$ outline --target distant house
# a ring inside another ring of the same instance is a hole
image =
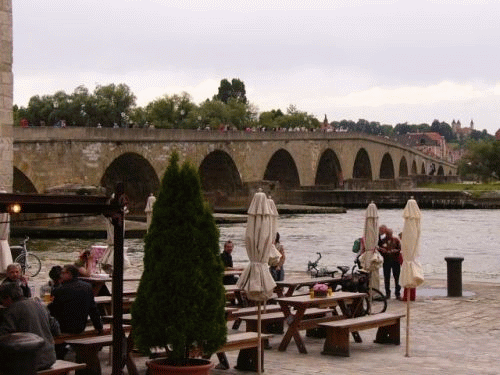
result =
[[[449,155],[449,150],[444,137],[436,132],[427,132],[423,133],[408,133],[405,135],[406,139],[406,144],[417,149],[422,152],[434,157],[442,159],[447,160]]]
[[[496,140],[500,140],[500,130],[499,128],[495,134],[495,138]]]

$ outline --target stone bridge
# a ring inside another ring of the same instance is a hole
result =
[[[149,192],[156,192],[170,156],[175,149],[179,153],[181,161],[190,160],[199,170],[204,192],[228,196],[245,195],[250,187],[265,183],[271,189],[319,188],[340,189],[398,188],[434,171],[437,176],[454,176],[458,172],[455,165],[432,157],[383,137],[352,133],[294,132],[262,132],[258,133],[152,129],[74,128],[14,128],[14,192],[46,192],[55,187],[66,185],[101,186],[112,191],[116,181],[123,181],[132,203],[131,208],[138,211],[142,210]]]

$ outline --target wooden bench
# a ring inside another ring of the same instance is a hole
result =
[[[245,332],[232,334],[227,336],[227,342],[222,347],[218,349],[216,353],[219,360],[219,364],[217,367],[220,369],[229,369],[230,367],[225,352],[239,350],[237,361],[235,368],[242,371],[257,371],[258,351],[258,336],[257,332]],[[261,334],[261,340],[266,341],[273,336],[270,334]],[[264,370],[264,351],[261,349],[261,369]]]
[[[99,336],[99,334],[97,330],[91,326],[87,326],[85,330],[81,333],[77,334],[63,333],[61,335],[54,337],[54,340],[55,344],[64,344],[68,340],[76,339],[80,338],[93,337]],[[111,328],[109,324],[105,324],[104,326],[103,324],[103,330],[102,334],[110,334],[111,332]]]
[[[234,320],[233,324],[232,329],[237,330],[241,324],[242,321],[241,317],[255,315],[258,311],[257,306],[252,306],[250,307],[240,308],[234,311],[231,311],[229,315],[227,320]],[[261,314],[265,314],[277,312],[281,311],[280,305],[266,305],[265,309],[261,306]]]
[[[83,369],[87,366],[83,363],[77,363],[61,360],[56,360],[56,361],[51,368],[45,370],[37,371],[37,375],[62,375],[69,374],[69,372]]]
[[[284,325],[285,317],[282,311],[277,312],[261,314],[261,332],[266,333],[271,333],[282,334],[284,331]],[[311,308],[306,310],[304,316],[304,320],[325,317],[331,310],[329,309]],[[258,315],[251,315],[240,317],[246,324],[246,332],[257,332],[258,319]]]
[[[101,349],[106,346],[111,346],[113,343],[113,338],[112,334],[105,334],[101,335],[75,338],[71,339],[66,339],[65,343],[70,344],[75,352],[75,360],[79,363],[85,363],[87,368],[88,373],[95,374],[101,374],[101,368],[98,354]],[[124,352],[126,355],[126,363],[129,374],[133,374],[137,373],[137,369],[130,355],[133,346],[133,342],[130,333],[128,338],[124,338]],[[131,326],[126,325],[123,326],[124,332],[131,332]]]
[[[350,338],[349,333],[374,328],[378,328],[375,341],[377,343],[388,343],[400,345],[400,320],[406,314],[397,314],[384,312],[384,313],[371,315],[322,323],[318,325],[326,329],[326,338],[322,354],[348,357],[350,355],[349,344]]]

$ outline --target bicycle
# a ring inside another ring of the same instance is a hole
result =
[[[14,261],[15,262],[20,264],[22,269],[22,273],[31,277],[38,275],[41,269],[41,261],[39,257],[33,253],[28,251],[27,247],[27,243],[29,239],[27,236],[19,246],[10,246],[11,250],[15,250],[20,251],[20,255],[17,256]]]
[[[384,294],[378,289],[370,287],[370,272],[363,269],[361,267],[358,256],[355,260],[352,268],[345,266],[339,266],[337,267],[342,273],[338,284],[335,291],[342,291],[366,293],[368,295],[363,300],[362,311],[361,315],[371,315],[385,312],[387,308],[387,300]]]
[[[337,266],[338,270],[331,271],[324,267],[318,268],[318,264],[322,254],[317,251],[318,257],[314,262],[308,261],[308,272],[313,278],[320,277],[335,277],[335,273],[341,272],[341,276],[334,287],[334,291],[342,291],[366,293],[367,297],[363,299],[361,315],[374,314],[385,312],[387,308],[387,300],[384,294],[378,289],[369,287],[370,283],[370,272],[366,271],[362,269],[359,260],[359,256],[354,260],[354,264],[352,268],[345,266]]]

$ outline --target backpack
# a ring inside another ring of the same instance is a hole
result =
[[[354,253],[358,253],[360,251],[361,245],[361,238],[359,238],[355,240],[353,245],[352,250]]]

